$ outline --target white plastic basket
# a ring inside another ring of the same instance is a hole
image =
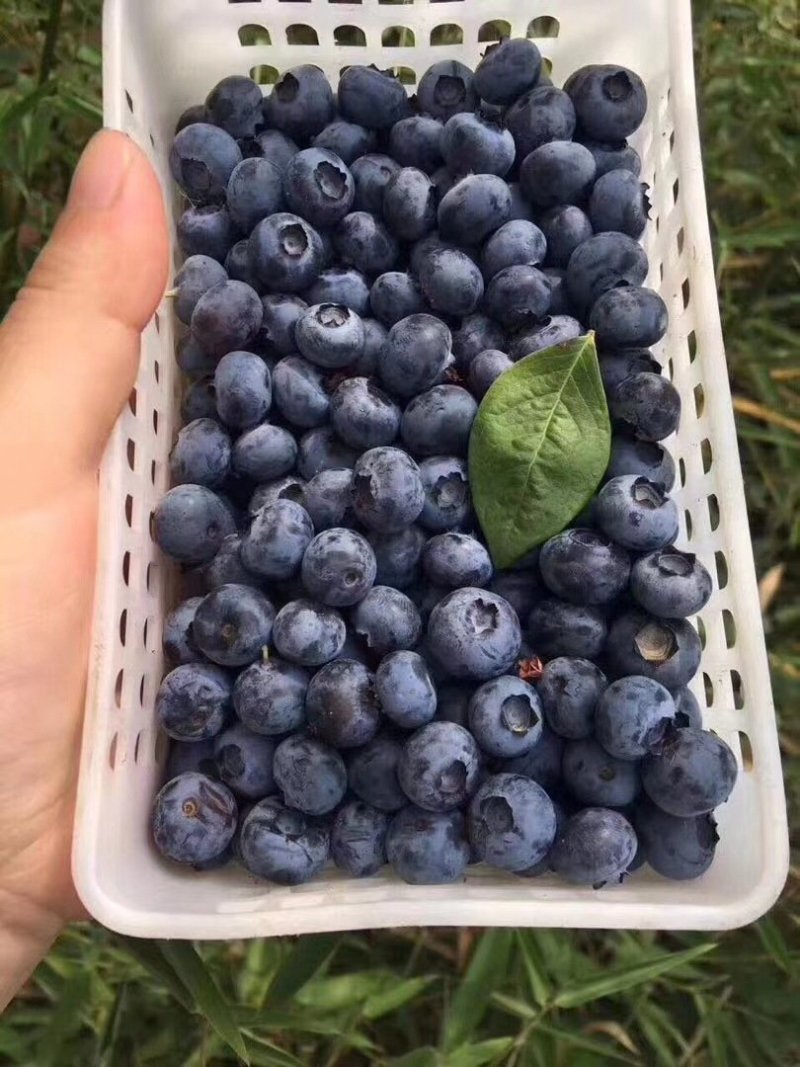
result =
[[[684,412],[679,433],[668,442],[680,470],[675,493],[683,517],[681,545],[695,552],[715,577],[714,593],[698,621],[705,643],[701,672],[693,684],[706,724],[732,745],[742,768],[732,799],[718,811],[721,840],[712,868],[696,882],[669,882],[645,870],[620,886],[597,891],[567,886],[552,879],[521,880],[477,867],[458,885],[412,888],[388,874],[363,880],[347,879],[335,870],[307,885],[286,889],[257,882],[238,869],[198,875],[160,860],[149,842],[149,808],[161,778],[166,747],[154,722],[153,701],[162,673],[161,624],[177,593],[175,571],[156,549],[150,530],[153,507],[168,486],[168,453],[177,427],[179,380],[173,354],[173,320],[165,306],[145,330],[136,391],[114,430],[102,467],[99,565],[73,861],[74,882],[89,912],[110,928],[141,937],[232,938],[399,925],[475,925],[726,929],[751,921],[768,909],[780,892],[788,867],[787,827],[776,729],[717,304],[707,222],[694,92],[689,0],[548,0],[539,7],[514,0],[407,0],[402,6],[374,0],[350,3],[304,0],[107,0],[103,14],[105,122],[130,134],[152,159],[170,202],[175,200],[166,159],[176,117],[224,75],[260,67],[263,76],[306,61],[321,65],[333,82],[346,64],[371,62],[420,74],[438,58],[459,58],[474,67],[486,45],[485,22],[503,19],[513,35],[535,35],[559,85],[572,70],[588,62],[616,62],[635,68],[647,83],[650,109],[634,141],[643,159],[643,180],[650,183],[654,212],[644,240],[650,263],[648,284],[660,291],[670,310],[670,329],[658,355],[681,395]],[[399,25],[412,31],[414,46],[388,48],[386,30]],[[364,31],[362,47],[337,45],[343,25]],[[297,26],[314,27],[318,45],[294,44]],[[247,45],[254,26],[268,30],[271,44]],[[460,44],[432,44],[444,24]]]

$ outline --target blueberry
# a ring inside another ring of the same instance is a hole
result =
[[[688,726],[702,729],[702,712],[697,699],[691,690],[683,686],[673,692],[676,708],[675,724],[680,727]]]
[[[668,493],[675,483],[675,463],[669,453],[659,444],[632,439],[622,435],[614,435],[611,444],[611,454],[606,477],[613,478],[627,475],[642,476],[653,482],[661,483]]]
[[[575,656],[593,660],[601,653],[607,634],[607,626],[603,614],[595,607],[568,603],[557,599],[543,599],[535,605],[528,621],[529,637],[535,652],[547,660],[562,656]]]
[[[641,78],[627,67],[608,65],[588,65],[573,73],[565,87],[573,102],[582,135],[603,142],[614,142],[623,140],[637,129],[643,120],[647,106],[647,94]]]
[[[505,327],[512,330],[519,329],[544,316],[548,309],[550,301],[550,286],[542,271],[531,265],[513,265],[503,269],[494,276],[487,286],[485,302],[486,310]]]
[[[355,464],[353,486],[353,508],[358,520],[371,529],[383,532],[399,530],[413,522],[419,515],[425,502],[425,493],[419,468],[405,452],[396,448],[383,447],[372,449],[364,453]]]
[[[642,784],[651,801],[668,814],[684,818],[689,818],[710,812],[729,798],[737,778],[736,758],[727,743],[712,732],[696,728],[687,727],[668,731],[663,739],[642,762]]]
[[[712,863],[718,839],[716,820],[708,813],[684,818],[666,813],[654,804],[643,801],[638,804],[634,814],[634,822],[638,839],[646,861],[656,872],[664,877],[676,880],[686,880],[696,878],[703,874]]]
[[[352,468],[358,456],[357,451],[342,443],[328,426],[310,430],[301,438],[298,453],[297,468],[302,477],[310,481],[314,476],[322,471],[339,468]]]
[[[251,586],[229,584],[209,593],[197,608],[192,626],[193,639],[200,650],[212,661],[226,667],[243,666],[253,662],[269,644],[275,615],[274,607],[264,594]]]
[[[330,403],[323,373],[318,367],[299,356],[287,356],[276,365],[273,375],[272,382],[275,405],[283,418],[293,425],[303,429],[317,427],[328,421]]]
[[[320,666],[334,659],[340,652],[345,640],[346,631],[344,622],[338,611],[306,600],[296,600],[287,604],[278,612],[273,628],[273,642],[278,653],[289,661],[306,666]]]
[[[631,594],[638,604],[652,615],[668,618],[681,618],[698,613],[707,603],[712,591],[712,580],[707,570],[694,554],[682,552],[672,548],[665,548],[640,557],[634,565],[631,575]]]
[[[295,335],[297,346],[303,356],[315,364],[326,369],[341,368],[353,362],[364,350],[364,328],[360,317],[346,306],[337,304],[323,303],[309,307],[301,316],[296,324]]]
[[[365,745],[349,754],[348,763],[348,776],[350,789],[364,802],[383,812],[395,812],[407,805],[407,799],[401,788],[397,778],[397,767],[402,750],[401,743],[385,734],[379,734]]]
[[[489,777],[480,787],[470,803],[468,817],[468,834],[477,859],[504,870],[523,871],[542,860],[550,850],[556,834],[556,817],[553,805],[546,792],[532,779],[517,774],[501,773]]]
[[[273,764],[275,780],[288,806],[309,815],[322,815],[334,809],[343,798],[347,785],[347,773],[342,758],[333,748],[321,741],[302,735],[296,734],[282,741],[275,750]]]
[[[386,843],[387,858],[398,876],[407,883],[421,885],[452,883],[462,878],[469,861],[470,851],[466,836],[464,816],[458,811],[430,812],[411,805],[397,814],[390,823]]]
[[[447,596],[433,609],[428,623],[427,638],[430,651],[440,666],[453,676],[478,679],[493,678],[505,672],[515,661],[519,652],[521,641],[520,625],[513,608],[499,596],[482,589],[469,587],[457,590]]]
[[[207,120],[205,103],[189,106],[182,112],[177,121],[175,128],[176,134],[187,126],[197,123],[205,123]]]
[[[305,142],[320,132],[333,118],[335,108],[332,89],[325,74],[319,67],[309,64],[303,64],[285,72],[276,84],[264,103],[264,115],[268,126],[273,127],[299,142]]]
[[[402,650],[385,655],[377,669],[375,677],[375,688],[382,712],[398,726],[404,729],[415,729],[431,721],[436,711],[437,695],[424,658],[415,652]]]
[[[509,220],[511,209],[511,195],[503,178],[490,174],[473,174],[461,179],[442,199],[438,209],[438,229],[444,239],[467,245],[480,242]]]
[[[620,596],[626,589],[631,569],[629,554],[604,536],[590,529],[567,529],[547,541],[542,547],[540,555],[540,566],[542,577],[549,590],[562,599],[577,604],[604,604]]]
[[[203,122],[198,122],[185,127],[176,134],[170,150],[169,162],[172,175],[189,199],[197,203],[205,203],[224,200],[227,183],[233,169],[243,156],[234,139],[228,133],[216,126]]]
[[[330,227],[340,221],[351,209],[355,191],[354,179],[343,160],[333,152],[319,148],[310,148],[300,151],[291,158],[284,175],[284,189],[290,209],[303,215],[311,225],[322,228]]]
[[[157,504],[154,514],[154,525],[155,539],[159,546],[168,556],[182,563],[202,563],[212,559],[225,536],[235,532],[234,519],[220,497],[206,487],[197,485],[180,485],[168,491]]]
[[[189,423],[180,430],[170,455],[170,472],[173,483],[177,485],[189,483],[215,488],[224,482],[231,469],[231,441],[224,429],[214,419],[202,418]]]
[[[216,763],[214,759],[214,738],[208,738],[201,741],[182,742],[171,740],[164,778],[165,783],[188,771],[199,773],[212,778],[218,778]]]
[[[386,862],[386,837],[388,826],[388,815],[356,799],[347,803],[338,811],[331,830],[331,853],[336,865],[354,877],[365,877],[376,873]]]
[[[260,799],[275,791],[272,765],[275,745],[272,740],[253,732],[241,724],[235,724],[216,737],[214,750],[219,776],[237,795],[250,799]]]
[[[658,342],[665,334],[668,323],[668,314],[663,299],[653,290],[633,285],[610,290],[602,294],[591,308],[588,325],[596,332],[598,344],[605,348],[645,348]]]
[[[289,136],[277,129],[268,129],[257,133],[249,144],[249,155],[256,156],[267,159],[283,174],[291,158],[299,151],[298,145]]]
[[[595,160],[598,178],[612,170],[626,169],[638,177],[641,171],[641,160],[636,150],[624,140],[608,143],[588,140],[584,138],[582,142],[591,152]]]
[[[264,419],[271,405],[272,398],[271,377],[267,366],[260,357],[250,352],[236,351],[223,356],[216,368],[214,382],[218,415],[226,425],[240,430],[254,427]]]
[[[391,271],[382,274],[374,280],[370,293],[370,303],[373,314],[388,327],[411,315],[424,311],[426,306],[418,281],[409,274],[399,271]],[[376,364],[380,355],[376,351]]]
[[[482,399],[496,379],[514,364],[505,353],[495,349],[487,349],[477,355],[470,364],[468,372],[468,381],[473,394],[478,400]]]
[[[418,581],[406,590],[409,596],[417,607],[424,626],[427,626],[432,610],[451,590],[425,582]],[[432,660],[427,646],[427,642],[423,642],[420,650],[427,659],[432,675],[437,683],[446,681],[448,676],[437,663]]]
[[[628,376],[642,372],[660,373],[660,365],[648,349],[630,349],[613,352],[602,352],[600,358],[600,371],[606,393],[611,397],[615,390]]]
[[[422,550],[427,540],[427,535],[419,526],[411,525],[398,531],[386,532],[371,531],[368,538],[375,555],[377,567],[376,582],[381,585],[387,585],[402,589],[412,584],[418,577]]]
[[[352,267],[330,267],[320,272],[319,276],[305,295],[309,304],[320,304],[331,303],[345,306],[363,318],[369,313],[369,299],[370,289],[369,282],[361,272]]]
[[[666,547],[674,542],[678,533],[678,511],[675,502],[664,493],[662,485],[640,476],[627,475],[610,479],[599,492],[594,505],[594,516],[604,533],[619,544],[634,551],[645,552]]]
[[[572,254],[567,265],[566,283],[571,300],[580,314],[588,313],[599,297],[610,290],[621,291],[621,287],[642,285],[648,272],[647,256],[639,244],[625,234],[610,232],[593,235],[579,245]]]
[[[164,785],[155,798],[152,816],[152,829],[154,842],[160,853],[175,862],[191,865],[203,864],[224,853],[235,833],[237,820],[237,805],[233,795],[227,786],[203,774],[189,771],[173,778]]]
[[[534,217],[532,207],[523,196],[518,182],[508,182],[509,191],[511,198],[511,207],[509,221],[521,221],[534,222]]]
[[[434,228],[436,221],[436,194],[430,178],[423,171],[413,167],[404,167],[393,176],[385,187],[383,199],[383,214],[387,225],[397,238],[404,241],[417,241]]]
[[[347,66],[340,76],[338,87],[338,103],[341,114],[348,120],[359,124],[369,129],[387,129],[406,116],[411,109],[405,87],[390,70],[382,71],[373,66]]]
[[[536,86],[542,67],[541,53],[533,41],[525,38],[507,38],[488,47],[476,69],[474,79],[474,87],[480,97],[491,104],[510,104],[523,94]]]
[[[445,123],[454,114],[473,111],[478,102],[477,95],[473,85],[474,77],[470,68],[457,61],[444,60],[435,63],[427,69],[420,80],[417,91],[417,104],[421,111]]]
[[[274,736],[302,729],[306,722],[305,701],[311,675],[303,668],[274,656],[262,661],[257,661],[239,674],[234,685],[232,697],[236,714],[248,729],[258,734]]]
[[[413,648],[419,641],[422,631],[422,624],[419,612],[413,602],[403,592],[387,586],[373,586],[362,600],[354,608],[352,618],[355,632],[365,638],[369,648],[380,655],[394,651]]]
[[[508,758],[521,755],[531,750],[537,744],[542,728],[542,706],[536,690],[526,682],[512,675],[504,675],[483,683],[475,692],[470,701],[468,711],[469,729],[483,751],[491,756]]]
[[[521,160],[541,145],[553,141],[571,141],[575,126],[575,111],[571,100],[567,94],[557,88],[540,84],[522,95],[511,104],[505,115],[505,122],[515,141],[517,158]]]
[[[558,735],[571,740],[580,740],[590,737],[594,729],[595,708],[608,683],[602,671],[587,659],[565,656],[550,660],[543,669],[538,689],[547,723]]]
[[[229,716],[231,697],[231,681],[227,673],[219,667],[204,663],[190,663],[177,666],[165,676],[160,685],[155,700],[155,711],[158,722],[169,736],[179,741],[196,742],[216,736],[225,726]]]
[[[452,338],[449,330],[442,321],[428,314],[412,314],[393,325],[378,358],[378,368],[381,379],[390,392],[400,397],[408,398],[434,385],[442,373],[452,363],[451,346]]]
[[[319,235],[303,218],[288,212],[279,212],[258,222],[249,236],[249,250],[251,266],[258,278],[269,288],[286,293],[300,292],[313,284],[321,273],[323,253]]]
[[[633,828],[627,819],[619,812],[600,807],[591,807],[572,815],[559,833],[550,855],[553,869],[564,879],[575,884],[585,884],[598,888],[607,883],[620,882],[635,857],[638,842]]]
[[[441,153],[451,173],[460,176],[470,173],[495,174],[503,178],[513,166],[515,155],[515,146],[512,134],[503,126],[482,115],[464,112],[456,114],[447,121],[441,133]]]
[[[188,423],[200,418],[209,418],[216,419],[218,415],[216,404],[216,395],[213,376],[205,376],[189,384],[181,401],[180,414],[183,422]]]
[[[568,315],[551,315],[543,318],[538,324],[525,326],[514,335],[508,349],[509,358],[515,362],[527,356],[551,347],[562,344],[580,337],[584,332],[580,322]]]
[[[222,264],[236,241],[238,234],[226,205],[215,203],[198,206],[191,205],[181,213],[177,223],[177,237],[179,246],[184,255],[189,258],[199,255],[209,257]],[[228,272],[219,280],[224,281]]]
[[[483,277],[476,263],[465,253],[457,249],[439,249],[424,257],[419,272],[420,284],[424,295],[431,307],[443,314],[459,317],[470,314],[477,308],[484,294]]]
[[[585,200],[594,181],[596,168],[592,154],[583,146],[573,141],[551,141],[537,147],[525,157],[520,167],[520,184],[523,195],[538,208],[547,208],[562,204],[580,204]]]
[[[290,500],[306,508],[305,492],[307,483],[293,474],[289,474],[256,487],[252,494],[248,506],[248,512],[253,518],[263,507],[274,504],[277,500]]]
[[[634,238],[640,237],[646,227],[651,205],[647,194],[648,186],[640,182],[637,176],[627,169],[617,169],[608,171],[597,179],[591,193],[588,210],[594,232],[613,231],[622,232]]]
[[[301,571],[304,587],[312,599],[334,607],[351,606],[363,598],[374,583],[376,571],[375,557],[371,547],[362,535],[353,530],[334,527],[319,534],[310,542],[303,558]]]
[[[191,597],[184,600],[166,615],[163,627],[162,642],[164,653],[173,664],[178,665],[204,661],[204,657],[195,644],[192,633],[192,626],[197,608],[201,602],[202,597]]]
[[[487,585],[489,589],[509,602],[520,619],[526,619],[533,607],[540,594],[540,586],[535,576],[525,571],[498,571]]]
[[[362,211],[354,211],[344,217],[333,232],[334,245],[341,261],[355,267],[365,274],[374,276],[390,270],[398,258],[399,248],[395,238],[375,215]]]
[[[400,165],[390,156],[370,153],[354,160],[351,165],[351,171],[355,185],[355,193],[353,205],[354,210],[370,212],[375,215],[381,215],[383,208],[383,196],[385,188],[400,169]]]
[[[453,385],[438,385],[414,397],[409,403],[402,417],[401,434],[404,442],[410,451],[418,455],[454,454],[465,455],[471,428],[478,408],[472,396],[463,388]]]
[[[355,374],[367,377],[375,375],[377,370],[378,355],[388,335],[386,327],[375,318],[362,319],[365,332],[365,344],[363,354],[352,364],[352,369]],[[372,301],[372,290],[370,296],[370,304]],[[376,314],[374,307],[372,314]],[[373,283],[373,292],[375,287]]]
[[[527,752],[504,762],[503,767],[505,771],[530,778],[550,793],[561,784],[562,756],[565,742],[543,722],[541,732],[535,745]]]
[[[405,742],[398,765],[398,777],[402,788],[413,804],[428,811],[441,812],[452,810],[463,805],[475,791],[478,781],[480,754],[474,739],[466,729],[452,722],[432,722],[420,728]]]
[[[488,349],[505,351],[506,335],[501,326],[485,314],[475,313],[464,318],[459,329],[454,332],[452,339],[452,349],[459,369],[465,370],[478,354]]]
[[[345,164],[349,165],[357,158],[367,153],[374,152],[377,142],[375,133],[359,125],[339,119],[334,119],[312,139],[312,147],[327,150],[337,155]]]
[[[273,293],[262,297],[263,318],[258,340],[267,355],[278,358],[292,354],[296,350],[295,339],[295,328],[298,320],[307,307],[306,302],[296,295]]]
[[[257,293],[246,283],[231,280],[219,283],[208,290],[199,298],[192,313],[191,324],[192,334],[209,354],[218,358],[230,351],[244,349],[255,337],[261,324],[263,313],[261,301]]]
[[[283,178],[282,172],[268,160],[261,158],[247,158],[235,166],[228,183],[226,198],[229,212],[236,226],[243,232],[248,235],[255,225],[264,218],[282,210],[284,205]]]
[[[609,409],[613,419],[636,437],[646,441],[661,441],[675,431],[679,425],[681,410],[681,396],[672,384],[658,373],[644,371],[628,375],[614,390],[609,392]]]
[[[378,730],[380,710],[374,687],[374,676],[361,663],[346,659],[339,659],[322,667],[311,680],[306,697],[306,711],[309,725],[313,733],[327,743],[340,749],[358,747],[370,741]]]
[[[315,530],[320,531],[348,524],[352,520],[351,511],[352,485],[353,473],[351,469],[334,469],[322,470],[307,483],[304,494],[304,505],[312,521]]]
[[[227,279],[226,271],[216,259],[206,255],[190,255],[183,264],[175,278],[176,297],[175,304],[176,313],[181,322],[188,325],[195,306],[200,296],[213,286]]]
[[[593,235],[592,223],[586,213],[579,207],[573,204],[563,204],[549,209],[543,214],[540,221],[541,229],[547,241],[547,264],[565,269],[574,250]]]
[[[233,468],[235,472],[251,479],[256,482],[268,482],[289,472],[294,466],[297,456],[297,446],[293,437],[289,432],[281,427],[265,422],[242,433],[236,440],[233,447]]]
[[[346,379],[339,385],[331,397],[330,405],[332,425],[339,437],[347,444],[359,449],[368,449],[390,444],[397,436],[400,427],[401,413],[399,407],[369,378],[355,377]]]
[[[419,516],[420,525],[434,532],[440,532],[457,527],[467,520],[472,508],[468,478],[467,465],[461,458],[446,456],[437,456],[422,460],[419,469],[425,496],[424,506]]]
[[[282,885],[296,885],[310,880],[325,864],[329,855],[329,830],[322,820],[308,819],[302,813],[284,805],[278,798],[270,797],[256,803],[242,820],[238,844],[238,852],[244,867],[254,875]]]
[[[663,686],[649,678],[638,676],[628,676],[612,683],[605,692],[598,703],[596,715],[596,731],[597,739],[609,753],[620,759],[637,760],[658,746],[668,726],[675,718],[675,704],[670,694]]]
[[[440,143],[443,127],[441,122],[427,115],[414,115],[400,120],[392,127],[389,137],[389,151],[393,159],[403,167],[415,167],[431,175],[442,163],[442,154]]]
[[[568,741],[564,749],[562,768],[564,785],[580,804],[590,806],[623,807],[632,803],[641,790],[640,766],[636,761],[614,757],[592,737],[579,740]]]
[[[261,122],[263,97],[262,92],[258,84],[248,77],[233,75],[223,79],[214,86],[205,101],[205,108],[208,122],[225,129],[233,138],[245,138],[255,135],[256,126]]]
[[[620,616],[611,624],[606,645],[606,652],[610,665],[618,675],[642,675],[659,682],[672,691],[686,685],[695,674],[700,664],[701,646],[697,633],[687,621],[680,619],[659,619],[638,611],[631,611]]]
[[[484,278],[488,282],[504,268],[519,265],[535,266],[543,261],[548,250],[544,232],[532,222],[517,220],[512,220],[500,227],[486,242],[481,253],[481,262]]]
[[[251,585],[257,588],[259,584],[259,579],[245,568],[240,556],[241,540],[239,534],[232,534],[224,538],[214,558],[201,567],[201,574],[206,590],[210,592],[218,589],[223,585],[233,584],[238,585]]]
[[[486,585],[491,578],[493,571],[492,563],[486,548],[478,541],[469,535],[452,532],[445,532],[434,536],[427,543],[422,554],[423,570],[430,581],[441,586],[456,588],[467,586],[478,587]]]
[[[409,262],[409,268],[412,274],[418,275],[425,258],[433,252],[445,249],[452,249],[457,247],[454,243],[446,241],[441,237],[438,231],[434,230],[413,243],[410,253]]]
[[[230,279],[244,282],[261,295],[263,291],[262,283],[253,271],[250,259],[249,244],[248,238],[242,238],[234,243],[229,249],[225,257],[224,264],[225,271]]]
[[[272,580],[288,579],[298,571],[304,554],[314,534],[313,527],[308,514],[302,506],[289,499],[278,499],[275,503],[263,507],[254,517],[251,525],[243,539],[241,553],[243,563],[253,573]]]

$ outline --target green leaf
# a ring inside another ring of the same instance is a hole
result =
[[[528,981],[534,1001],[541,1007],[546,1004],[550,996],[550,985],[544,970],[543,963],[534,931],[518,930],[516,936],[519,944]]]
[[[306,985],[297,999],[302,1004],[319,1012],[339,1011],[363,1003],[370,997],[381,994],[396,984],[396,977],[386,972],[364,971],[330,977],[320,977]]]
[[[211,974],[191,943],[179,941],[158,941],[158,947],[194,999],[198,1009],[218,1035],[237,1055],[244,1063],[249,1064],[249,1058],[243,1037],[231,1014],[230,1008],[220,992]]]
[[[608,465],[610,450],[610,421],[593,338],[591,334],[526,357],[498,378],[483,399],[472,429],[469,451],[469,474],[474,504],[496,566],[503,569],[516,563],[529,551],[563,529],[583,509],[595,491]]]
[[[90,984],[90,974],[83,970],[61,984],[56,1002],[47,1026],[41,1033],[38,1044],[38,1055],[35,1062],[43,1066],[63,1062],[65,1042],[79,1032],[83,1025],[82,1012],[87,1002]]]
[[[498,976],[505,976],[513,940],[513,930],[495,929],[483,934],[474,952],[466,973],[452,1000],[445,1024],[443,1046],[446,1051],[450,1051],[465,1041],[479,1025],[488,1005],[488,991],[498,983]]]
[[[532,1032],[530,1040],[535,1041],[538,1034],[542,1032],[557,1039],[571,1050],[579,1049],[599,1057],[602,1064],[612,1060],[625,1063],[632,1064],[636,1062],[632,1058],[621,1053],[608,1043],[587,1036],[578,1031],[567,1031],[541,1022]],[[562,1062],[574,1062],[571,1056],[564,1056]]]
[[[317,973],[330,959],[340,944],[341,937],[337,935],[321,934],[302,936],[279,969],[269,989],[269,999],[275,1001],[289,999]]]
[[[440,1067],[440,1059],[436,1049],[429,1047],[424,1047],[388,1061],[388,1067]]]
[[[414,998],[426,988],[431,982],[435,980],[435,976],[422,976],[416,978],[412,978],[399,982],[395,980],[388,989],[368,997],[363,1008],[363,1013],[366,1018],[373,1020],[377,1019],[395,1010]]]
[[[662,954],[638,966],[630,966],[605,972],[602,976],[585,983],[564,989],[554,997],[552,1003],[558,1008],[574,1008],[608,996],[612,996],[654,979],[683,966],[713,950],[717,946],[713,943],[705,943],[684,951]]]
[[[778,926],[768,915],[757,923],[755,929],[765,949],[771,956],[777,965],[781,969],[788,975],[792,976],[794,972],[794,965],[788,947]]]
[[[474,1044],[464,1044],[449,1054],[447,1061],[448,1067],[484,1067],[484,1065],[494,1063],[507,1054],[514,1044],[514,1038],[506,1037],[491,1039]]]
[[[194,1012],[195,1006],[184,985],[155,943],[150,941],[117,935],[116,941],[147,971],[159,982],[165,986],[167,990],[187,1012]]]

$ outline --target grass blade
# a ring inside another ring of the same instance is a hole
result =
[[[514,1037],[496,1038],[473,1044],[463,1045],[451,1053],[447,1059],[447,1067],[480,1067],[497,1062],[508,1053],[514,1044]]]
[[[418,996],[429,984],[435,980],[435,976],[421,976],[394,984],[388,989],[368,997],[363,1008],[363,1014],[367,1019],[375,1020],[395,1010]]]
[[[301,937],[277,972],[269,990],[269,999],[276,1001],[289,999],[317,973],[322,967],[328,963],[339,946],[341,939],[339,935],[321,934]]]
[[[541,1007],[547,1003],[551,994],[550,984],[544,972],[535,933],[529,931],[519,930],[515,933],[519,945],[528,982],[534,1001]]]
[[[488,1002],[487,992],[506,972],[514,936],[513,930],[495,929],[484,933],[474,952],[466,973],[451,1003],[444,1027],[443,1047],[447,1053],[465,1041],[478,1027],[485,1012]]]
[[[167,961],[154,942],[117,935],[117,943],[158,982],[162,984],[166,990],[188,1013],[195,1012],[195,1006],[184,985],[173,968]]]

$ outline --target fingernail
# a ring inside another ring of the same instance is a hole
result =
[[[69,207],[93,210],[109,209],[120,195],[133,157],[132,144],[126,136],[115,131],[101,130],[93,136],[84,150],[72,179],[68,201]]]

